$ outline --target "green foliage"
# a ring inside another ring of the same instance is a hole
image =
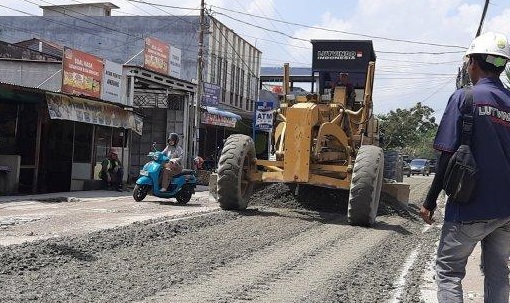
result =
[[[398,109],[387,114],[379,115],[381,135],[383,139],[382,146],[384,150],[398,150],[413,157],[434,158],[435,152],[432,146],[435,135],[438,127],[433,116],[434,111],[433,109],[418,102],[415,106],[410,109]]]

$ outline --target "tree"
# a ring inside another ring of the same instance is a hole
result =
[[[433,158],[435,154],[432,145],[438,126],[435,121],[435,117],[431,116],[434,112],[433,109],[418,102],[415,106],[410,109],[398,109],[394,111],[390,111],[388,114],[378,115],[380,122],[380,130],[382,138],[382,147],[386,150],[395,149],[407,154],[414,156]]]

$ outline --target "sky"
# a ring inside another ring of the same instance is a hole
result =
[[[419,102],[432,108],[436,118],[440,119],[450,95],[455,90],[457,72],[462,63],[465,50],[475,36],[480,22],[485,1],[480,0],[318,0],[206,0],[206,6],[210,14],[232,29],[244,39],[262,51],[262,66],[282,66],[287,62],[292,67],[310,67],[312,59],[310,39],[372,40],[377,58],[376,63],[373,97],[375,114],[386,114],[398,108],[409,109]],[[200,0],[64,0],[1,0],[0,5],[0,15],[43,15],[40,6],[100,2],[111,2],[121,8],[113,11],[111,15],[199,15]],[[481,32],[498,31],[510,35],[510,0],[491,0]]]

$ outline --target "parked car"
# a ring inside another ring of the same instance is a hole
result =
[[[430,159],[429,161],[430,173],[435,173],[436,171],[436,159]]]
[[[403,164],[402,170],[402,174],[408,177],[412,176],[411,175],[411,171],[409,163],[408,163],[404,161]]]
[[[430,161],[427,159],[413,159],[410,163],[411,175],[417,174],[421,174],[424,176],[429,176],[430,174]]]

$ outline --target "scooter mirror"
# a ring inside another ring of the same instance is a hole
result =
[[[154,151],[157,151],[156,146],[157,143],[155,142],[153,142],[152,147]]]

